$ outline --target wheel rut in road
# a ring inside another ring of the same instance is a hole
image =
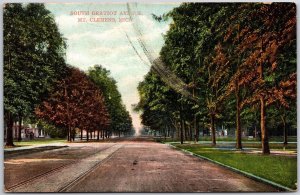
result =
[[[115,144],[81,144],[71,143],[69,147],[65,148],[58,149],[45,151],[35,152],[31,154],[28,153],[15,156],[5,157],[4,162],[4,179],[5,191],[10,191],[14,188],[18,187],[32,181],[51,173],[68,166],[75,163],[81,159],[86,158],[110,147]]]
[[[5,191],[10,192],[62,192],[66,190],[88,174],[100,164],[123,146],[122,144],[116,144],[111,146],[88,157],[73,163],[68,166],[64,166],[53,171],[51,171],[40,176],[36,179],[30,180],[30,182],[25,182],[16,187],[10,188]]]
[[[255,181],[242,175],[208,161],[193,156],[174,149],[167,145],[155,142],[135,140],[121,140],[123,141],[112,143],[72,143],[72,149],[44,152],[38,154],[26,155],[5,161],[5,178],[11,178],[4,182],[12,187],[5,190],[8,192],[242,192],[275,192],[279,190],[266,184]],[[33,176],[25,177],[33,171]],[[16,184],[12,182],[21,177]],[[58,159],[60,163],[52,163],[52,161],[56,162]]]
[[[272,192],[278,190],[268,185],[258,182],[208,161],[189,155],[163,144],[151,142],[126,142],[121,149],[115,152],[113,156],[104,162],[93,171],[80,181],[68,188],[65,192],[238,192],[242,191],[251,192]]]

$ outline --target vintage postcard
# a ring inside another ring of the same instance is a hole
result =
[[[174,192],[297,192],[297,99],[296,4],[292,2],[151,2],[147,3],[121,2],[109,2],[13,3],[8,1],[2,4],[3,22],[3,110],[4,192],[80,192]]]

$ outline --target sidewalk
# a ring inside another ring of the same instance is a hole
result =
[[[68,145],[64,143],[50,143],[48,144],[39,144],[28,146],[17,147],[11,148],[4,148],[4,155],[5,157],[9,157],[15,155],[25,154],[37,152],[41,152],[41,151],[57,149],[61,148],[68,147]]]
[[[261,149],[253,147],[243,147],[242,151],[235,148],[235,143],[237,142],[225,141],[217,141],[217,145],[213,148],[216,150],[225,150],[233,152],[247,153],[250,154],[262,154],[262,153]],[[297,148],[291,149],[283,149],[285,148],[279,149],[272,149],[271,147],[271,153],[270,155],[282,156],[297,157]],[[196,144],[211,144],[211,141],[200,141]],[[245,141],[242,143],[246,144],[261,143],[259,142],[249,142]],[[184,143],[190,144],[194,144],[194,142],[192,141],[185,141]],[[278,144],[282,144],[282,142],[270,142],[268,143]],[[179,142],[169,142],[166,144],[181,143]],[[297,144],[297,142],[289,142],[289,144]]]
[[[68,146],[64,143],[52,143],[48,144],[39,144],[28,146],[15,147],[11,148],[4,148],[4,151],[15,151],[26,150],[30,149],[43,147],[50,146]]]
[[[237,142],[235,141],[216,141],[217,144],[234,144]],[[253,143],[259,144],[262,142],[258,141],[242,141],[242,143],[250,144]],[[269,144],[281,144],[284,142],[273,141],[269,141]],[[198,141],[198,143],[205,143],[209,144],[213,141]],[[290,144],[297,144],[297,142],[287,142]],[[194,142],[192,141],[185,141],[188,142]]]
[[[295,150],[290,149],[284,150],[271,149],[271,154],[269,155],[281,156],[296,157],[297,157],[297,152],[296,148]],[[243,151],[244,153],[255,154],[262,154],[262,151],[257,149],[247,149]]]
[[[75,163],[73,163],[61,170],[55,171],[50,174],[45,174],[37,180],[35,180],[28,182],[23,185],[18,186],[5,192],[35,192],[33,193],[40,192],[63,192],[68,190],[68,188],[75,184],[82,179],[92,171],[96,169],[98,165],[110,157],[114,153],[118,150],[124,146],[121,144],[115,144],[102,151],[80,160]]]

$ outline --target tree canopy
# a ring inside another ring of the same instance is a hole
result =
[[[180,121],[175,129],[179,129],[181,133],[181,143],[184,136],[192,138],[192,133],[196,138],[200,135],[198,131],[201,123],[203,129],[210,128],[212,138],[212,145],[216,144],[215,133],[215,125],[226,124],[231,125],[235,117],[236,139],[236,148],[241,149],[241,137],[242,127],[254,125],[259,120],[262,139],[262,145],[263,153],[269,153],[268,138],[269,133],[266,126],[266,120],[270,119],[267,114],[272,112],[275,104],[282,108],[288,109],[295,108],[296,83],[296,8],[294,3],[273,3],[269,4],[257,3],[184,3],[163,16],[153,16],[159,22],[167,18],[172,20],[169,30],[164,37],[165,43],[160,53],[160,59],[182,80],[186,83],[186,87],[197,100],[193,101],[169,88],[167,83],[157,82],[153,83],[156,72],[149,73],[139,87],[141,100],[139,104],[143,114],[142,119],[151,111],[158,113],[164,112],[164,115]],[[170,108],[171,114],[165,112],[166,101],[164,106],[154,106],[158,102],[164,101],[168,91],[174,93],[171,101],[178,105]],[[164,125],[160,125],[161,116],[156,122],[156,129],[164,129]],[[143,119],[143,124],[149,126],[149,122]],[[259,108],[260,118],[255,114]],[[162,94],[161,89],[166,89]],[[194,127],[194,133],[190,130]],[[160,94],[155,96],[156,92]]]
[[[64,59],[64,55],[66,46],[65,40],[59,32],[56,24],[54,18],[48,10],[46,10],[44,4],[29,4],[7,3],[4,7],[3,13],[4,25],[4,101],[5,119],[7,127],[7,145],[13,145],[12,138],[12,125],[15,120],[21,121],[23,116],[32,114],[34,107],[44,99],[52,88],[54,82],[61,77],[66,66]]]
[[[99,89],[103,92],[105,101],[105,104],[109,113],[111,117],[110,130],[113,133],[120,135],[120,134],[131,133],[132,128],[133,128],[132,124],[132,120],[128,111],[127,111],[125,106],[122,101],[120,92],[118,90],[115,79],[114,79],[110,76],[110,72],[104,68],[100,65],[96,65],[88,69],[88,76]]]
[[[72,137],[71,132],[77,127],[90,131],[95,130],[99,130],[104,127],[109,125],[110,121],[108,112],[107,111],[102,93],[87,77],[85,73],[75,68],[69,68],[67,73],[67,77],[60,81],[56,85],[56,90],[52,91],[52,93],[49,98],[42,103],[36,110],[35,114],[39,117],[55,123],[55,124],[64,126],[68,128],[68,141],[70,141]]]
[[[90,69],[88,74],[70,66],[67,66],[65,61],[66,41],[59,31],[53,15],[46,9],[44,4],[38,3],[30,3],[26,4],[16,3],[7,3],[4,7],[4,105],[6,137],[6,146],[13,146],[13,124],[19,123],[18,134],[20,142],[21,138],[21,125],[23,119],[32,118],[34,122],[36,118],[43,118],[43,125],[38,126],[56,125],[60,130],[68,129],[67,133],[69,142],[75,136],[75,127],[81,129],[81,139],[83,129],[90,133],[98,131],[98,140],[100,130],[103,136],[109,137],[112,131],[116,133],[128,133],[132,134],[132,120],[129,114],[121,100],[121,95],[116,86],[116,81],[109,76],[109,72],[100,66],[96,66]]]

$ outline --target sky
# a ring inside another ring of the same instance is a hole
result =
[[[146,64],[138,57],[129,41],[130,40],[143,60],[148,61],[141,47],[138,42],[137,36],[134,30],[132,23],[128,21],[127,5],[123,3],[61,3],[57,4],[53,3],[47,3],[46,8],[51,11],[60,30],[67,43],[66,58],[67,63],[84,71],[96,64],[101,65],[110,71],[111,75],[117,82],[117,86],[122,96],[122,100],[130,114],[133,120],[133,125],[137,134],[142,126],[139,114],[132,111],[132,104],[137,104],[139,100],[137,88],[139,82],[143,80],[150,68],[149,64]],[[154,4],[141,3],[137,4],[130,4],[132,11],[137,14],[134,17],[143,35],[143,38],[148,46],[154,51],[153,55],[158,57],[159,52],[164,43],[163,36],[168,30],[171,21],[161,22],[157,22],[152,18],[152,14],[159,15],[166,13],[179,5],[178,3],[158,3]],[[120,18],[126,18],[121,21]],[[130,39],[127,38],[126,33]]]

